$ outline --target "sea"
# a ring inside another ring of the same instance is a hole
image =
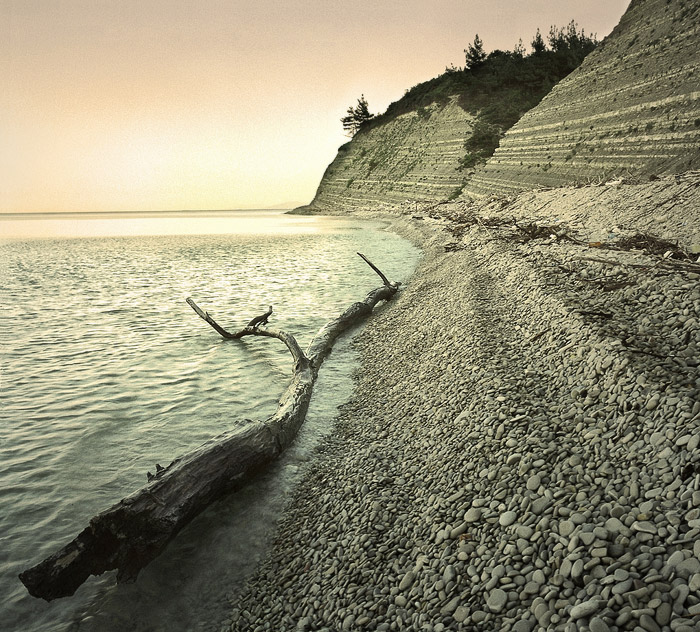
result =
[[[88,580],[73,596],[48,602],[30,596],[17,576],[69,542],[99,513],[146,483],[146,474],[229,429],[272,414],[292,372],[292,359],[285,346],[275,339],[251,337],[238,341],[225,340],[196,315],[184,299],[191,297],[229,331],[238,329],[273,305],[270,326],[288,331],[305,347],[321,326],[382,283],[356,253],[361,251],[393,280],[407,280],[419,259],[420,251],[379,222],[330,217],[288,215],[281,211],[250,211],[155,213],[0,214],[0,596],[0,629],[15,631],[217,631],[225,629],[228,613],[246,579],[264,553],[300,473],[323,436],[332,431],[337,407],[350,398],[357,357],[350,334],[341,338],[320,371],[308,417],[293,446],[264,475],[202,512],[132,584],[116,584],[114,571]]]

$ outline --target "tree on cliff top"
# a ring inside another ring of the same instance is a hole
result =
[[[474,69],[483,64],[487,57],[483,47],[483,42],[476,33],[473,43],[468,46],[464,51],[466,55],[466,69]]]
[[[341,120],[343,127],[347,135],[352,137],[360,130],[363,125],[374,117],[374,115],[370,113],[367,101],[363,94],[358,100],[357,106],[348,108],[347,113]]]
[[[410,88],[402,98],[389,105],[385,113],[357,122],[355,108],[349,108],[347,117],[343,119],[344,128],[354,134],[362,124],[364,129],[381,126],[406,113],[423,111],[433,103],[445,105],[456,98],[456,103],[475,117],[473,132],[464,142],[465,154],[460,161],[460,168],[473,168],[484,162],[494,153],[506,131],[527,111],[536,105],[554,85],[576,68],[597,44],[596,35],[586,35],[573,20],[564,28],[551,27],[546,42],[538,28],[531,42],[533,52],[527,55],[521,41],[511,51],[494,50],[486,54],[484,44],[478,34],[465,51],[466,63],[464,68],[447,67],[444,74]]]

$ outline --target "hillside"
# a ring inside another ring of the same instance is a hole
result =
[[[538,31],[532,42],[532,52],[527,54],[522,44],[512,51],[495,50],[487,54],[478,35],[467,50],[464,68],[449,68],[440,76],[412,87],[401,99],[391,104],[383,114],[370,119],[366,101],[358,100],[358,108],[348,110],[349,115],[342,119],[344,128],[355,134],[352,141],[342,146],[326,173],[309,210],[350,210],[369,206],[387,208],[408,201],[419,203],[453,199],[459,196],[475,166],[483,163],[492,154],[504,132],[548,93],[557,82],[574,70],[595,46],[595,41],[572,21],[566,28],[551,28],[546,43]]]
[[[464,200],[496,194],[509,194],[528,189],[590,182],[622,175],[640,178],[682,172],[700,167],[700,3],[680,0],[633,0],[617,27],[584,61],[511,127],[505,120],[500,128],[508,130],[494,154],[483,167],[464,169],[465,147],[484,112],[510,99],[508,84],[491,94],[491,102],[464,82],[466,73],[452,72],[413,88],[403,99],[389,107],[386,114],[339,149],[338,155],[325,173],[312,204],[300,210],[316,212],[345,212],[362,208],[382,209],[441,202],[456,198]]]

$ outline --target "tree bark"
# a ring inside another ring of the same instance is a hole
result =
[[[134,581],[140,571],[160,554],[181,529],[214,501],[244,484],[279,456],[291,443],[305,418],[318,370],[338,336],[370,314],[379,301],[388,301],[395,295],[400,284],[391,282],[365,257],[358,253],[381,277],[384,285],[372,291],[363,301],[354,303],[338,317],[321,328],[304,354],[293,335],[279,330],[247,326],[235,333],[228,332],[190,298],[186,300],[197,314],[226,339],[237,339],[249,335],[278,338],[286,344],[295,362],[295,369],[289,385],[280,399],[277,411],[265,421],[253,422],[222,434],[174,461],[151,476],[147,485],[91,519],[87,527],[71,542],[35,566],[23,572],[19,576],[31,595],[48,600],[72,595],[89,576],[117,569],[117,582]]]

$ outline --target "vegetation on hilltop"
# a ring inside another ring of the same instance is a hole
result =
[[[460,168],[471,168],[483,162],[494,153],[503,135],[522,115],[533,107],[562,79],[576,68],[597,44],[596,36],[587,36],[572,20],[565,28],[551,27],[546,42],[538,29],[531,42],[532,52],[527,55],[521,41],[512,51],[495,50],[488,54],[484,52],[483,43],[478,35],[465,51],[465,67],[448,67],[444,74],[410,88],[401,99],[391,104],[384,113],[361,122],[355,131],[363,132],[392,121],[400,115],[416,111],[421,112],[433,103],[443,105],[457,95],[460,107],[476,116],[473,134],[465,143],[466,153],[460,164]]]

